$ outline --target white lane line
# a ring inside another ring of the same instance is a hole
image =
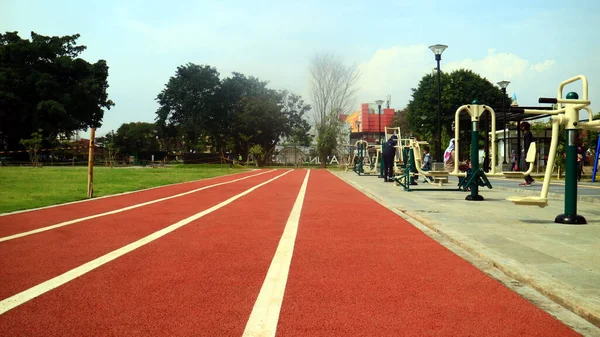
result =
[[[149,205],[171,199],[183,196],[207,189],[223,185],[228,184],[275,171],[276,170],[272,170],[228,181],[207,186],[171,196],[149,201],[110,211],[68,221],[45,227],[0,238],[0,242],[8,241],[14,239],[50,230],[69,225],[88,220],[104,216],[118,213]]]
[[[306,175],[292,210],[288,219],[282,236],[262,287],[256,301],[242,336],[247,337],[254,337],[259,336],[264,337],[271,336],[275,336],[280,312],[290,267],[302,208],[310,172],[310,169]]]
[[[293,171],[289,170],[265,182],[259,184],[214,206],[162,229],[134,242],[75,268],[68,271],[56,277],[37,285],[22,292],[0,301],[0,315],[47,292],[79,277],[105,264],[122,256],[188,224],[202,217],[223,207],[261,187]]]
[[[75,204],[88,202],[97,200],[125,195],[130,194],[142,192],[150,190],[179,185],[193,183],[222,177],[224,176],[215,176],[217,177],[205,178],[196,180],[170,184],[152,187],[133,191],[129,191],[115,194],[107,195],[99,197],[95,197],[91,199],[87,199],[46,206],[30,209],[21,210],[4,213],[0,213],[0,217],[8,216],[17,214],[30,212],[47,209],[70,205]],[[236,176],[245,172],[231,174],[225,176]]]

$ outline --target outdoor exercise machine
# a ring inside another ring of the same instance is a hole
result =
[[[536,143],[532,142],[526,156],[526,162],[530,165],[526,171],[496,172],[496,161],[497,157],[496,140],[496,123],[495,112],[491,107],[484,105],[480,105],[476,99],[472,104],[460,106],[455,113],[455,155],[454,168],[452,172],[442,171],[423,171],[420,146],[428,143],[423,141],[415,141],[409,142],[408,147],[412,150],[408,153],[414,158],[414,163],[409,162],[412,171],[422,175],[427,182],[432,184],[437,182],[441,186],[444,179],[446,179],[450,176],[455,176],[459,177],[459,182],[458,189],[463,191],[470,190],[471,194],[464,199],[474,201],[480,201],[485,199],[479,193],[479,187],[487,187],[491,190],[492,186],[487,177],[490,176],[504,176],[511,177],[526,176],[533,171],[536,151]],[[486,174],[483,169],[479,167],[478,148],[478,136],[479,123],[481,116],[487,111],[490,115],[492,124],[491,141],[492,148],[491,165],[490,171]],[[471,134],[471,167],[465,172],[459,172],[460,144],[460,116],[461,112],[466,112],[470,117],[472,125]],[[407,190],[404,177],[397,182]],[[403,174],[408,174],[406,169]]]
[[[358,140],[355,144],[354,150],[352,151],[350,165],[353,171],[359,175],[364,175],[379,174],[377,164],[381,155],[381,147],[377,145],[369,145],[367,141],[363,140]],[[369,149],[375,149],[376,154],[374,160],[370,157]]]
[[[409,143],[410,150],[409,154],[414,158],[414,165],[411,161],[409,165],[430,184],[437,182],[442,186],[442,180],[450,176],[454,176],[459,177],[458,191],[459,190],[472,192],[464,199],[472,201],[481,201],[485,199],[479,193],[479,187],[493,188],[491,184],[482,168],[479,167],[478,148],[478,137],[479,122],[484,112],[487,111],[491,114],[492,124],[492,152],[494,158],[496,153],[495,142],[495,114],[492,108],[485,105],[479,105],[476,99],[472,104],[459,107],[456,111],[455,116],[455,154],[454,169],[452,172],[442,171],[424,171],[421,169],[422,165],[421,151],[420,146],[428,143],[421,141],[413,141]],[[461,112],[466,112],[470,117],[472,125],[471,134],[471,167],[465,172],[459,172],[460,144],[460,116]],[[528,159],[531,163],[528,173],[533,169],[533,163],[535,156],[535,148],[529,150],[533,157]],[[398,183],[407,190],[406,182],[406,178],[402,177]],[[492,163],[492,174],[495,174],[495,163]],[[411,173],[405,169],[405,175]],[[527,172],[521,172],[518,174],[524,174]]]
[[[385,127],[384,129],[386,142],[382,146],[383,150],[387,146],[387,142],[391,137],[395,135],[398,143],[395,147],[395,153],[393,163],[393,174],[399,173],[401,168],[397,165],[403,163],[402,153],[400,145],[401,141],[401,132],[400,127]]]
[[[402,160],[399,169],[399,174],[395,175],[393,178],[397,185],[402,186],[405,191],[412,191],[410,186],[417,185],[414,179],[420,175],[430,174],[421,170],[422,162],[420,146],[429,144],[427,141],[419,141],[411,135],[408,139],[399,139],[398,145],[396,146],[400,151]],[[441,189],[427,189],[419,188],[418,191],[427,190],[443,190]],[[441,178],[436,177],[435,179],[439,180],[441,186]],[[461,190],[459,189],[446,190],[452,191]],[[449,172],[442,172],[447,176]]]
[[[558,143],[560,125],[564,125],[566,130],[566,152],[564,212],[555,217],[555,223],[572,224],[586,224],[586,218],[577,214],[577,139],[579,129],[600,131],[600,120],[593,121],[593,114],[589,106],[591,104],[588,98],[588,83],[585,76],[579,75],[561,82],[559,86],[556,98],[539,98],[539,103],[559,104],[556,110],[521,109],[523,113],[532,114],[548,114],[555,115],[551,118],[552,124],[552,135],[551,142],[542,190],[540,196],[515,196],[506,198],[518,205],[532,205],[542,207],[546,207],[548,203],[547,197]],[[566,85],[578,81],[582,82],[583,99],[579,99],[578,93],[570,92],[563,99],[563,90]],[[588,111],[588,122],[579,122],[579,113],[582,109]]]

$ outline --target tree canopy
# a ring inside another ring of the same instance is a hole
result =
[[[197,145],[202,135],[206,135],[205,131],[209,129],[214,120],[210,116],[217,106],[217,93],[220,88],[219,74],[214,67],[196,65],[191,63],[177,68],[175,76],[171,77],[162,92],[158,94],[157,99],[160,106],[157,112],[157,123],[164,128],[168,125],[178,127],[182,136],[191,145]]]
[[[141,157],[146,158],[160,150],[160,146],[157,137],[158,132],[156,124],[152,123],[138,122],[133,122],[131,123],[125,123],[120,126],[114,136],[114,142],[120,153],[132,155],[137,155]]]
[[[441,73],[441,120],[443,144],[447,143],[454,133],[452,126],[456,110],[462,105],[471,104],[474,100],[478,100],[480,104],[484,104],[496,108],[501,107],[503,94],[500,89],[488,80],[470,70],[462,69],[447,73]],[[417,88],[413,88],[412,98],[407,107],[407,117],[412,131],[420,135],[423,140],[432,140],[436,138],[438,105],[437,92],[438,88],[437,77],[431,74],[426,74],[420,81]],[[504,101],[506,105],[511,100],[505,94]]]
[[[216,68],[206,65],[188,64],[177,68],[175,75],[171,77],[157,98],[159,105],[156,120],[159,127],[159,139],[167,136],[184,138],[186,150],[200,149],[204,150],[210,146],[211,151],[219,152],[233,151],[247,155],[251,146],[258,145],[268,154],[285,137],[295,137],[306,142],[310,126],[305,119],[305,114],[310,110],[310,106],[304,102],[300,96],[284,90],[278,91],[267,87],[268,83],[257,78],[233,72],[232,76],[221,80]]]
[[[115,104],[108,98],[107,91],[108,66],[104,59],[92,64],[78,57],[87,47],[77,44],[78,35],[48,37],[32,32],[30,40],[20,38],[17,32],[8,32],[0,35],[0,142],[10,149],[18,146],[20,139],[28,137],[39,128],[44,138],[54,138],[59,134],[69,135],[75,131],[100,126],[106,109],[110,109]]]

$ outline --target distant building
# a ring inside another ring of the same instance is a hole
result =
[[[379,109],[377,105],[373,103],[362,103],[360,109],[346,116],[343,116],[346,123],[348,123],[351,130],[351,142],[354,142],[359,139],[363,139],[371,143],[378,143],[380,136],[379,131],[381,131],[381,136],[383,139],[385,127],[391,126],[394,116],[395,111],[391,108],[381,108],[381,121],[379,114]]]

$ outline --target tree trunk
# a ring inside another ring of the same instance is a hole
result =
[[[326,168],[327,164],[327,156],[322,157],[320,156],[319,155],[320,162],[321,160],[320,167],[322,168]]]

